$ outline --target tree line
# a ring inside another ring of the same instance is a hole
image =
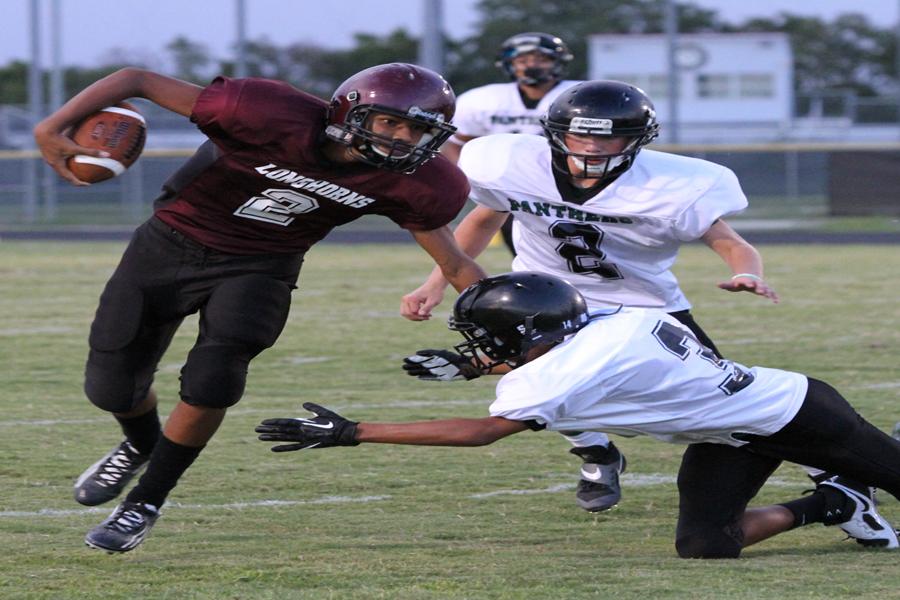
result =
[[[726,22],[714,11],[685,2],[678,4],[680,33],[783,32],[790,37],[794,55],[795,92],[800,95],[849,90],[862,97],[900,93],[900,79],[897,72],[897,38],[893,24],[872,22],[862,14],[846,13],[831,20],[783,12],[773,17],[750,18],[740,23]],[[481,0],[476,7],[481,19],[473,35],[459,40],[445,33],[445,75],[457,92],[499,80],[500,75],[493,63],[502,40],[521,31],[548,31],[565,39],[575,55],[568,76],[580,80],[587,76],[587,36],[593,34],[651,34],[664,32],[665,0]],[[391,61],[416,62],[419,40],[402,27],[386,34],[357,33],[351,48],[331,49],[300,42],[281,46],[263,37],[246,42],[246,60],[249,75],[280,79],[327,99],[335,87],[348,76],[368,66]],[[179,36],[164,47],[169,66],[160,68],[156,58],[115,51],[97,67],[66,66],[63,73],[64,87],[68,96],[123,66],[146,66],[203,85],[215,74],[233,75],[235,68],[233,60],[214,57],[204,45]],[[22,104],[27,102],[27,63],[15,60],[0,68],[0,104]]]

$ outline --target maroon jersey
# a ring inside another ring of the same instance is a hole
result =
[[[177,230],[210,248],[237,254],[286,253],[304,252],[332,229],[367,214],[383,215],[409,230],[431,230],[448,224],[464,206],[469,190],[467,180],[461,171],[440,155],[406,176],[361,163],[338,165],[327,162],[320,152],[328,104],[287,84],[263,79],[232,79],[219,77],[199,94],[190,119],[219,147],[208,163],[180,189],[174,199],[157,208],[156,216]]]

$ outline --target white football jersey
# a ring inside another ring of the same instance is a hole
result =
[[[671,312],[691,308],[671,270],[681,244],[701,237],[717,219],[739,213],[748,205],[735,174],[726,167],[700,159],[643,149],[637,156],[632,167],[612,183],[582,204],[564,201],[552,174],[550,146],[541,136],[500,134],[474,139],[463,146],[459,166],[470,180],[472,201],[495,210],[514,214],[513,239],[517,253],[512,270],[530,270],[556,275],[572,283],[584,295],[591,308],[622,304],[633,307],[658,308]]]
[[[540,134],[542,130],[538,119],[546,113],[551,103],[564,91],[580,81],[563,80],[551,89],[539,102],[535,108],[527,108],[523,102],[516,82],[497,84],[491,84],[472,89],[460,95],[457,99],[455,115],[452,122],[457,128],[457,134],[472,137],[478,137],[496,133],[523,133]]]
[[[623,309],[620,313],[598,319],[543,356],[504,375],[497,386],[495,402],[490,407],[490,415],[521,421],[535,421],[555,431],[600,431],[628,436],[647,435],[671,443],[711,442],[739,446],[745,443],[732,437],[733,432],[769,435],[782,429],[798,412],[807,392],[808,379],[801,374],[759,367],[750,368],[718,358],[698,343],[689,330],[662,310]]]

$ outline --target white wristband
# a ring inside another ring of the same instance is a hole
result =
[[[749,278],[758,281],[763,281],[762,277],[751,273],[740,273],[732,276],[731,279],[732,280],[742,277]]]

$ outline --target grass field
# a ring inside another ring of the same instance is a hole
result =
[[[402,375],[399,359],[418,348],[447,346],[457,340],[445,327],[446,304],[432,322],[414,325],[396,316],[400,294],[417,286],[428,270],[427,257],[413,246],[318,246],[308,256],[289,323],[279,343],[253,362],[247,394],[173,494],[149,539],[135,552],[113,557],[84,547],[83,535],[113,507],[82,508],[70,496],[73,478],[120,440],[114,421],[83,399],[81,380],[87,332],[99,293],[124,246],[113,244],[3,243],[0,247],[0,598],[384,598],[388,599],[585,598],[900,598],[900,554],[867,550],[843,538],[839,529],[813,525],[749,548],[739,561],[684,561],[675,557],[673,542],[677,497],[673,481],[682,448],[642,438],[614,439],[630,460],[622,504],[608,514],[589,515],[576,507],[573,494],[578,464],[560,435],[528,432],[478,450],[373,446],[276,455],[256,440],[252,429],[261,418],[296,414],[308,399],[363,420],[406,420],[445,416],[483,416],[493,393],[490,377],[466,383],[425,384]],[[684,249],[677,270],[699,321],[726,354],[737,361],[798,370],[831,381],[876,425],[889,429],[900,417],[900,303],[900,254],[894,246],[762,247],[770,280],[784,297],[778,307],[746,294],[729,294],[714,288],[726,270],[708,249],[691,246]],[[156,383],[166,414],[176,398],[178,369],[196,333],[195,321],[186,322],[161,364]],[[762,503],[791,499],[810,486],[799,467],[782,466],[757,500]],[[493,272],[505,271],[509,258],[502,249],[488,251],[483,262]],[[900,523],[898,501],[881,494],[883,514]]]

